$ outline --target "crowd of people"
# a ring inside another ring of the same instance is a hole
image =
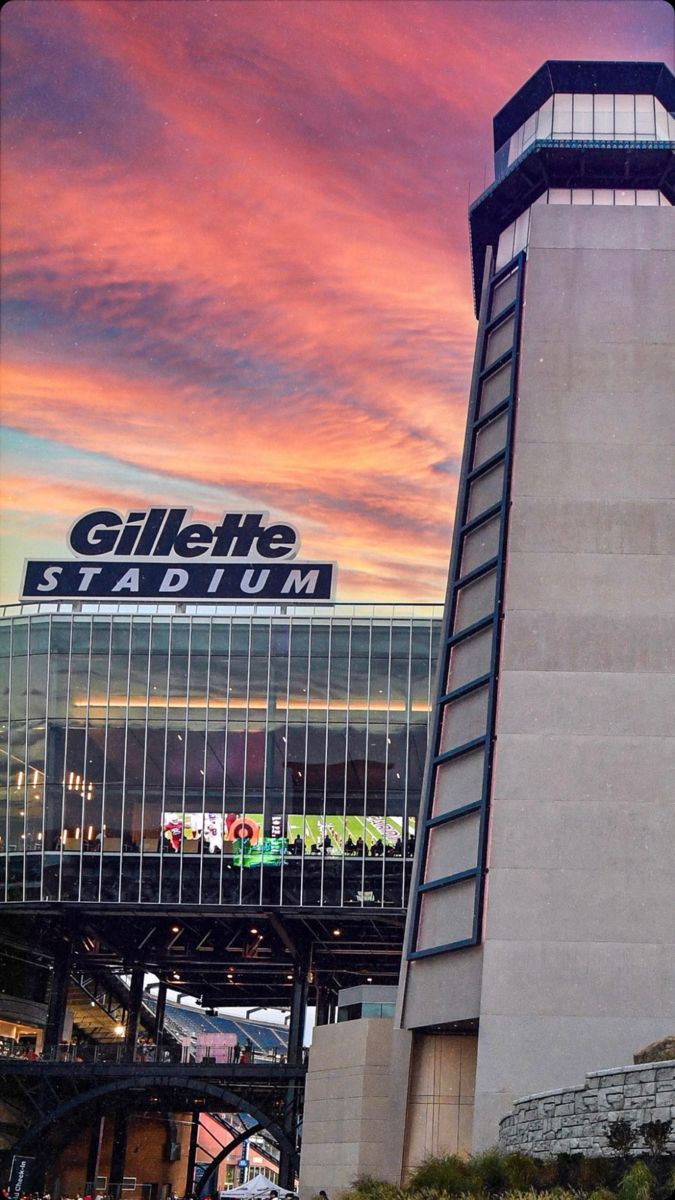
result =
[[[115,1200],[113,1192],[106,1195],[100,1192],[83,1194],[76,1192],[74,1196],[62,1195],[58,1200]],[[38,1192],[21,1192],[19,1200],[52,1200],[50,1192]],[[172,1192],[166,1200],[198,1200],[194,1194],[186,1193],[184,1197]],[[3,1187],[0,1191],[0,1200],[10,1200],[10,1191]],[[217,1200],[217,1196],[209,1195],[202,1200]],[[270,1200],[279,1193],[272,1192]]]
[[[384,842],[382,838],[378,838],[369,845],[360,835],[355,841],[350,834],[344,843],[343,851],[345,855],[359,857],[404,857],[404,844],[402,838],[398,837],[394,842]],[[311,843],[308,849],[299,833],[289,844],[289,852],[291,856],[298,857],[305,853],[313,855],[339,853],[340,847],[335,845],[332,837],[328,833],[320,843]],[[405,854],[408,858],[414,857],[415,835],[411,835],[406,839]]]
[[[106,1195],[100,1192],[83,1194],[77,1191],[73,1197],[61,1196],[59,1200],[114,1200],[113,1192]],[[50,1192],[33,1192],[22,1192],[18,1200],[52,1200]],[[186,1193],[183,1197],[172,1191],[166,1200],[197,1200],[195,1193]],[[0,1191],[0,1200],[10,1200],[10,1191],[4,1186]],[[279,1192],[272,1187],[267,1200],[279,1200]],[[313,1200],[328,1200],[326,1193],[322,1189]],[[217,1195],[208,1195],[201,1200],[219,1200]]]

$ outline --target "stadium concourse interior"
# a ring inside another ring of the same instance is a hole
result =
[[[54,947],[68,944],[72,950],[72,970],[94,977],[128,972],[135,962],[142,962],[145,972],[168,984],[168,988],[195,997],[206,1008],[290,1008],[293,992],[299,980],[307,993],[307,1002],[323,1011],[335,1010],[338,991],[362,982],[397,983],[405,914],[355,909],[354,911],[295,911],[291,913],[257,909],[224,915],[222,912],[188,911],[185,906],[173,911],[149,911],[120,905],[112,911],[100,906],[89,912],[82,906],[64,913],[63,906],[40,906],[40,911],[27,911],[26,905],[4,911],[4,940],[8,952],[25,956],[30,948],[30,993],[40,993],[38,980],[43,971],[42,993],[33,995],[43,1001]],[[21,979],[22,993],[29,984]]]
[[[10,1160],[16,1136],[35,1116],[35,1090],[46,1085],[34,1076],[36,1071],[52,1071],[46,1086],[54,1102],[73,1096],[66,1072],[86,1073],[93,1071],[99,1084],[109,1071],[137,1071],[136,1087],[129,1089],[129,1079],[107,1105],[78,1112],[78,1122],[64,1141],[62,1124],[46,1132],[44,1164],[47,1189],[67,1195],[82,1193],[86,1182],[106,1190],[114,1165],[122,1112],[124,1116],[124,1165],[125,1195],[147,1195],[148,1180],[167,1193],[185,1191],[187,1171],[211,1168],[211,1189],[223,1188],[255,1173],[279,1181],[279,1146],[261,1122],[246,1112],[246,1095],[235,1092],[218,1112],[181,1094],[174,1074],[162,1102],[142,1083],[153,1065],[165,1072],[202,1066],[208,1074],[224,1070],[270,1072],[287,1061],[289,1030],[279,1014],[277,1022],[225,1015],[196,1006],[175,981],[168,999],[162,985],[142,971],[143,988],[134,1014],[134,975],[111,969],[87,955],[92,943],[84,934],[77,938],[77,951],[70,955],[66,988],[62,987],[49,950],[50,936],[42,930],[30,947],[9,934],[0,955],[0,1075],[2,1079],[0,1110],[0,1166]],[[59,991],[65,1000],[58,1045],[49,1045],[50,1010]],[[60,937],[52,926],[51,938]]]

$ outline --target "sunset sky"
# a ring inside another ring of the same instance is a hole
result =
[[[153,504],[192,505],[199,516],[215,521],[225,510],[265,510],[298,526],[302,557],[338,562],[340,600],[440,601],[443,596],[475,330],[468,249],[467,205],[491,180],[491,117],[546,58],[673,60],[674,16],[666,0],[128,0],[14,0],[4,8],[3,172],[3,601],[17,600],[23,557],[67,557],[65,537],[74,517],[94,507],[137,508]]]

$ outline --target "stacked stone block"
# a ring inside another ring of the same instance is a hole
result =
[[[653,1120],[673,1120],[667,1151],[675,1154],[675,1060],[589,1073],[583,1085],[524,1097],[516,1102],[511,1114],[500,1122],[499,1149],[506,1151],[520,1151],[539,1156],[552,1156],[562,1152],[604,1156],[612,1154],[606,1135],[606,1125],[619,1118],[627,1119],[636,1127]],[[637,1141],[636,1150],[644,1149]]]

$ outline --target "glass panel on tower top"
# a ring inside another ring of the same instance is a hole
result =
[[[675,141],[675,118],[654,95],[570,93],[558,93],[547,100],[508,140],[508,155],[503,154],[503,147],[498,153],[498,175],[504,173],[535,141],[575,139],[597,141]]]

